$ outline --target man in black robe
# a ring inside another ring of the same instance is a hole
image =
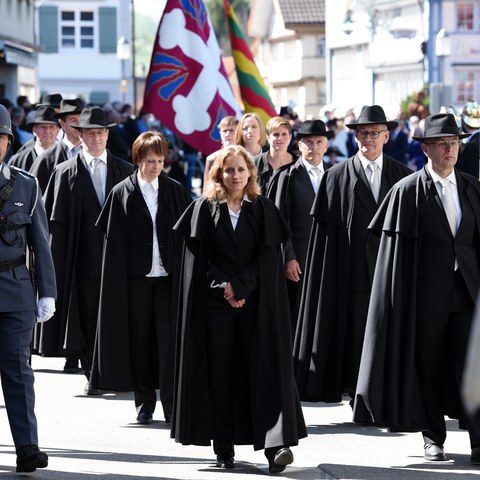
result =
[[[323,159],[328,147],[328,140],[333,137],[333,132],[327,130],[323,121],[316,119],[303,122],[299,131],[295,132],[301,156],[297,161],[278,172],[276,192],[272,195],[268,195],[276,204],[292,232],[292,237],[285,242],[284,249],[285,275],[287,279],[287,285],[291,311],[292,333],[295,334],[304,271],[310,233],[312,225],[311,209],[322,177],[329,166]]]
[[[307,401],[339,402],[346,391],[353,397],[359,366],[369,299],[379,240],[366,229],[382,200],[390,188],[399,180],[412,172],[406,166],[382,153],[382,149],[389,139],[389,132],[397,126],[397,121],[388,121],[382,108],[377,105],[363,107],[357,122],[346,126],[354,130],[359,149],[356,155],[328,169],[323,176],[312,210],[314,218],[307,255],[294,350],[297,383],[301,399]]]
[[[480,424],[464,415],[459,393],[474,307],[480,284],[480,186],[477,179],[456,169],[460,140],[469,135],[461,133],[452,114],[435,114],[426,119],[424,137],[413,137],[422,143],[422,148],[428,159],[427,165],[421,170],[397,183],[388,194],[370,226],[381,238],[370,303],[355,403],[354,420],[362,423],[371,422],[398,430],[422,430],[424,442],[424,459],[431,461],[446,461],[443,444],[446,438],[445,414],[462,420],[460,424],[468,429],[470,436],[472,464],[480,464]]]
[[[54,116],[56,111],[48,106],[44,106],[40,105],[35,112],[34,119],[28,123],[32,128],[35,141],[28,146],[25,143],[25,148],[20,149],[17,153],[10,158],[9,165],[15,166],[24,170],[28,171],[37,157],[55,144],[59,130],[59,126],[57,120]]]
[[[62,100],[60,112],[54,114],[53,117],[57,119],[64,133],[62,140],[38,156],[34,161],[30,168],[30,172],[37,177],[42,193],[46,192],[45,191],[52,172],[56,165],[74,157],[82,150],[82,142],[78,130],[74,128],[74,124],[78,126],[81,112],[85,107],[84,101],[79,98]]]
[[[127,162],[111,155],[106,149],[109,128],[113,125],[108,124],[103,110],[97,107],[83,109],[81,114],[79,124],[76,128],[80,131],[84,149],[72,159],[59,164],[55,168],[45,193],[44,199],[50,227],[50,242],[56,272],[58,288],[57,311],[49,323],[42,326],[37,336],[35,348],[40,355],[65,357],[79,354],[87,379],[90,375],[97,321],[103,247],[103,232],[95,226],[106,196],[115,185],[133,173],[133,166]],[[99,393],[91,390],[87,384],[85,394]]]

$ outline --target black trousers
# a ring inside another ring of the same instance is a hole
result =
[[[134,392],[135,404],[138,413],[143,412],[153,414],[156,404],[156,389],[160,388],[160,398],[165,415],[171,416],[173,400],[174,362],[174,336],[175,332],[172,315],[172,281],[170,276],[163,277],[129,277],[128,284],[130,335],[130,353],[133,364],[133,369],[139,389]]]
[[[453,286],[448,303],[450,310],[438,311],[437,305],[431,305],[419,310],[417,314],[417,365],[420,383],[425,402],[429,425],[428,430],[422,431],[425,443],[434,443],[442,446],[446,440],[445,407],[442,400],[445,396],[446,358],[453,369],[456,393],[459,397],[463,373],[466,353],[474,309],[474,303],[470,296],[461,273],[458,269],[454,276]],[[462,408],[461,412],[470,436],[471,447],[480,446],[480,424],[467,416]]]
[[[370,297],[370,291],[350,291],[348,294],[348,316],[345,335],[345,348],[344,357],[343,376],[345,380],[348,393],[354,398],[358,376],[362,351]]]
[[[208,367],[213,417],[213,444],[215,453],[221,457],[234,455],[234,425],[239,419],[234,418],[238,411],[247,412],[251,411],[252,405],[235,405],[240,401],[247,403],[251,402],[250,392],[242,392],[244,396],[242,401],[234,392],[234,382],[242,381],[242,385],[253,385],[255,372],[256,326],[257,309],[242,311],[242,308],[229,310],[217,308],[209,308],[207,311]],[[243,418],[251,420],[251,416],[247,413]]]
[[[101,276],[96,277],[77,277],[77,283],[79,310],[79,321],[82,334],[82,350],[80,353],[81,364],[88,379],[91,371],[96,332],[100,294]]]

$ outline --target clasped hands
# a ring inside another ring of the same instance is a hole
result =
[[[233,308],[242,308],[245,303],[245,299],[241,299],[237,300],[235,297],[235,293],[229,281],[224,289],[224,297]]]

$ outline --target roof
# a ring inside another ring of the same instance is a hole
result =
[[[290,26],[297,25],[316,24],[325,22],[325,0],[278,0],[278,4],[280,8],[285,24]]]

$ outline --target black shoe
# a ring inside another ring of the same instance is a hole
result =
[[[217,455],[216,459],[216,463],[217,467],[228,469],[230,469],[234,468],[234,457],[232,456]]]
[[[152,423],[153,418],[152,414],[151,414],[147,412],[140,412],[138,415],[136,420],[138,424],[147,425]]]
[[[172,416],[168,414],[165,414],[165,422],[168,426],[169,425],[172,423]]]
[[[471,454],[470,463],[476,465],[480,465],[480,447],[473,447],[471,451]]]
[[[46,453],[40,451],[37,445],[30,444],[21,447],[17,449],[16,472],[34,472],[38,468],[44,468],[48,466],[48,457]]]
[[[79,359],[75,358],[67,358],[64,366],[63,371],[65,373],[69,373],[74,374],[80,372],[79,361]]]
[[[96,396],[103,395],[105,392],[99,389],[92,388],[88,382],[84,389],[84,394],[88,396]]]
[[[432,444],[426,444],[424,447],[424,456],[425,460],[432,461],[446,461],[447,459],[442,445]]]
[[[292,463],[294,459],[292,451],[287,447],[283,447],[278,450],[275,455],[273,460],[269,460],[269,473],[279,473],[285,470],[286,466]]]

